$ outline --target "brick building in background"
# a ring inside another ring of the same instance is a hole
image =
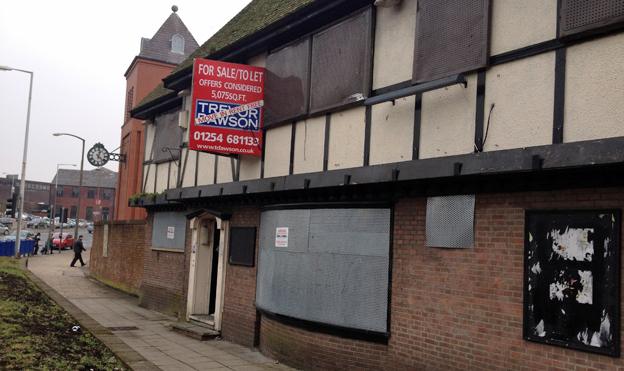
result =
[[[91,221],[110,220],[114,214],[115,187],[117,182],[117,173],[102,167],[92,170],[85,170],[83,176],[83,186],[79,187],[80,170],[59,169],[57,175],[53,178],[51,183],[50,200],[54,208],[55,216],[60,216],[60,211],[61,207],[69,210],[68,218],[76,218],[77,214],[79,219],[85,219]],[[78,214],[78,200],[81,199],[81,209]],[[55,184],[59,185],[55,190]]]
[[[143,155],[145,144],[143,120],[131,118],[129,112],[136,104],[144,99],[178,63],[182,62],[186,57],[198,47],[197,42],[177,14],[177,7],[173,6],[173,11],[151,39],[142,38],[140,52],[133,60],[124,75],[127,82],[125,97],[126,101],[121,136],[120,153],[125,154],[125,162],[120,162],[118,182],[116,187],[115,212],[115,220],[123,220],[144,219],[146,215],[145,210],[128,207],[128,199],[135,194],[142,192]]]
[[[26,180],[26,184],[24,208],[24,212],[37,215],[46,216],[49,209],[50,201],[50,183]],[[0,178],[0,212],[4,212],[6,209],[6,200],[12,197],[11,189],[15,192],[19,193],[20,181],[16,175],[9,175],[5,178]]]

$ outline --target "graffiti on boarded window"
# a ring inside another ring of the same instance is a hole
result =
[[[579,211],[560,210],[556,211],[528,211],[526,215],[525,250],[525,277],[524,338],[529,340],[615,356],[619,356],[619,277],[620,215],[619,210],[585,210]]]

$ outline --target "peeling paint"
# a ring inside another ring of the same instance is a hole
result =
[[[541,337],[545,337],[546,333],[544,329],[544,323],[543,318],[537,325],[535,328],[535,332],[537,336]]]
[[[529,237],[528,235],[529,239],[529,242],[533,242],[533,237],[531,233],[529,231]]]
[[[606,237],[604,241],[604,253],[603,255],[605,258],[608,257],[609,251],[609,246],[610,242],[611,242],[609,237]]]
[[[576,301],[582,304],[593,304],[593,277],[591,271],[584,271],[578,270],[578,273],[581,278],[581,282],[582,288],[577,292]]]
[[[531,267],[531,271],[535,274],[540,274],[542,271],[539,262],[538,262]]]
[[[592,228],[583,229],[579,228],[568,228],[562,233],[557,228],[548,233],[548,237],[553,239],[552,248],[554,252],[564,259],[568,260],[585,261],[591,261],[594,253],[594,248],[593,241],[588,241],[588,236],[589,232],[595,232]]]
[[[550,284],[550,299],[552,300],[556,299],[562,302],[565,296],[563,291],[569,288],[567,284],[566,283],[558,282],[554,282]]]

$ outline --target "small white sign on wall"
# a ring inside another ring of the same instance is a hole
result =
[[[275,242],[275,247],[288,247],[288,238],[289,228],[287,227],[278,227],[277,229],[276,227]]]
[[[175,237],[175,227],[173,226],[168,226],[167,229],[167,239],[169,239],[173,240]]]

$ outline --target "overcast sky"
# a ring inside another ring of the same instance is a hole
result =
[[[197,41],[201,45],[250,1],[246,0],[210,1],[176,0],[108,1],[21,1],[4,1],[0,13],[0,65],[34,71],[34,79],[26,180],[52,181],[58,163],[80,163],[80,141],[69,137],[52,137],[53,132],[68,132],[86,138],[86,151],[97,142],[102,142],[109,151],[119,147],[125,95],[125,80],[123,74],[139,50],[141,37],[151,37],[171,13],[171,5],[176,4],[179,8],[178,13]],[[0,71],[0,176],[20,173],[23,150],[28,96],[28,74]],[[117,163],[109,162],[107,168],[117,171]],[[85,169],[93,169],[85,157]]]

